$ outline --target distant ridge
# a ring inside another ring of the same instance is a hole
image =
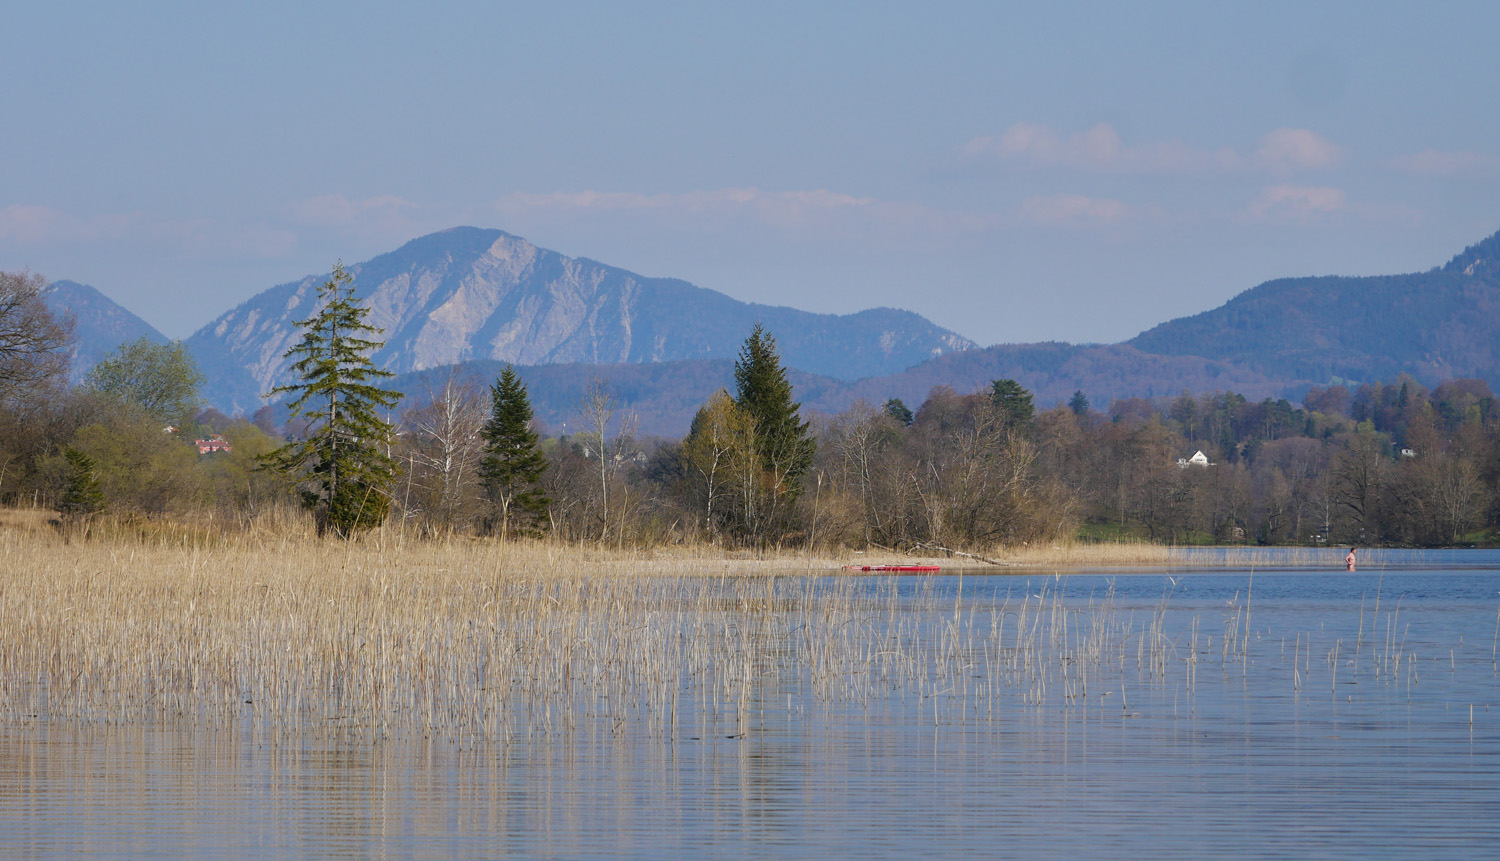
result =
[[[394,385],[416,401],[456,363],[488,383],[505,361],[523,367],[541,418],[556,430],[576,419],[578,393],[595,376],[611,380],[622,409],[639,412],[642,432],[680,434],[708,393],[732,383],[732,360],[754,320],[762,320],[777,338],[801,402],[810,410],[836,413],[860,397],[876,405],[897,396],[915,408],[936,385],[972,393],[1000,376],[1017,379],[1045,408],[1082,391],[1098,409],[1119,398],[1234,391],[1251,398],[1300,398],[1311,386],[1393,379],[1404,372],[1427,384],[1458,377],[1480,378],[1500,390],[1500,232],[1428,271],[1393,276],[1278,278],[1245,291],[1218,308],[1161,324],[1115,345],[1007,344],[981,349],[909,312],[880,309],[839,316],[748,304],[677,280],[645,278],[592,261],[564,257],[499,231],[458,228],[414,240],[396,251],[350,268],[389,342],[376,359],[401,374]],[[294,322],[310,314],[315,287],[325,276],[314,276],[265,291],[201,330],[188,341],[209,381],[204,397],[227,412],[251,412],[284,371],[283,354],[300,336]],[[79,368],[141,334],[165,341],[154,329],[89,287],[58,281],[47,301],[79,313]]]
[[[1276,279],[1246,291],[1219,308],[1159,325],[1129,341],[1111,345],[1077,345],[1058,342],[1002,345],[947,354],[893,373],[853,381],[804,372],[791,374],[797,398],[808,409],[834,414],[860,398],[876,406],[898,396],[915,409],[937,385],[965,393],[980,390],[999,377],[1015,379],[1034,393],[1039,406],[1061,404],[1079,390],[1100,410],[1121,397],[1163,398],[1189,392],[1233,391],[1253,399],[1286,397],[1297,401],[1311,386],[1391,380],[1403,372],[1428,385],[1458,377],[1480,378],[1500,390],[1500,234],[1495,234],[1428,272],[1367,278],[1324,277]],[[536,413],[552,426],[576,420],[578,382],[591,374],[615,381],[622,408],[639,412],[642,431],[675,436],[684,432],[696,406],[717,387],[733,385],[728,363],[678,362],[641,368],[558,366],[522,369],[545,393]],[[421,397],[422,385],[410,384],[409,395]]]
[[[49,285],[43,295],[44,301],[53,315],[64,316],[70,314],[75,318],[75,348],[69,374],[71,382],[80,382],[89,369],[124,344],[146,337],[157,343],[166,344],[168,339],[148,323],[91,286],[63,279]]]
[[[1179,356],[1194,355],[1233,364],[1273,379],[1309,380],[1322,385],[1335,380],[1372,381],[1409,373],[1426,383],[1444,378],[1473,377],[1500,384],[1500,236],[1499,232],[1466,249],[1443,266],[1425,272],[1391,276],[1286,278],[1267,282],[1240,294],[1219,308],[1159,325],[1125,343],[1143,352]]]
[[[415,239],[392,252],[346,268],[355,279],[357,295],[370,306],[370,323],[385,329],[386,345],[372,358],[399,374],[478,359],[528,364],[567,363],[608,364],[732,358],[756,321],[764,323],[777,339],[785,363],[805,371],[848,379],[891,373],[947,353],[975,348],[973,343],[910,312],[881,308],[845,315],[815,314],[790,308],[751,304],[675,279],[645,277],[584,258],[570,258],[501,231],[459,227]],[[301,337],[295,323],[312,313],[317,287],[328,276],[316,275],[268,289],[202,328],[186,341],[207,374],[218,383],[210,398],[224,409],[253,410],[260,394],[285,381],[287,350]]]

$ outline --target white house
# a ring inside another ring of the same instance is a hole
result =
[[[1190,466],[1201,467],[1208,467],[1213,465],[1202,451],[1198,450],[1195,454],[1188,458],[1178,458],[1177,465],[1181,468],[1185,469]]]

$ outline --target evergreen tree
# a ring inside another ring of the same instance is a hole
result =
[[[395,463],[387,451],[393,428],[375,412],[380,407],[392,407],[402,395],[380,388],[371,381],[393,374],[372,364],[367,354],[384,344],[364,336],[383,331],[364,322],[369,310],[355,301],[353,281],[340,262],[318,292],[319,311],[297,325],[307,328],[302,341],[286,353],[300,382],[274,388],[270,395],[286,393],[296,396],[287,404],[293,417],[303,416],[311,420],[306,440],[290,442],[266,456],[266,465],[295,480],[303,506],[313,511],[320,536],[330,529],[342,539],[381,523],[390,508],[389,491],[395,479]]]
[[[759,534],[785,518],[800,492],[802,479],[814,459],[815,443],[809,432],[809,423],[800,421],[799,404],[792,400],[792,388],[780,360],[774,338],[757,322],[743,346],[735,365],[736,395],[734,403],[749,416],[753,426],[754,446],[763,474],[763,502],[758,512],[751,510],[748,519],[752,532]]]
[[[909,427],[914,421],[914,416],[910,408],[899,398],[891,398],[884,404],[884,410],[887,415]]]
[[[490,522],[491,530],[497,522],[502,538],[507,537],[512,523],[522,532],[538,529],[546,514],[550,501],[541,486],[541,478],[549,463],[539,448],[539,436],[531,427],[533,412],[526,389],[511,365],[506,365],[495,385],[491,386],[492,412],[481,433],[485,443],[485,455],[480,466],[481,482],[497,516]]]
[[[67,465],[65,491],[58,505],[58,511],[66,517],[71,518],[83,517],[102,510],[106,504],[100,487],[93,459],[77,449],[70,447],[64,453]]]
[[[991,398],[996,408],[1000,410],[1005,426],[1017,430],[1027,430],[1031,425],[1035,416],[1035,409],[1031,393],[1013,379],[998,379],[992,382]]]
[[[1076,390],[1069,402],[1069,406],[1072,412],[1078,416],[1086,416],[1090,408],[1090,402],[1081,390]]]

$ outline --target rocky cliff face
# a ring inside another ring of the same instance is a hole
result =
[[[532,365],[570,362],[596,364],[655,362],[697,358],[733,358],[757,319],[776,336],[786,365],[802,370],[847,379],[892,373],[942,354],[972,348],[975,344],[912,313],[880,308],[849,315],[827,315],[746,303],[678,280],[648,278],[586,259],[566,257],[497,230],[456,228],[414,240],[396,251],[346,268],[355,279],[357,295],[371,308],[369,322],[385,330],[386,345],[372,358],[398,374],[480,359]],[[223,409],[253,409],[259,395],[286,381],[286,351],[302,337],[297,323],[314,314],[317,288],[327,274],[272,288],[218,318],[187,341],[216,387],[205,396]]]

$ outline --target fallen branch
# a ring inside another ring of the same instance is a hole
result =
[[[1000,567],[1015,567],[1016,563],[991,559],[983,556],[925,542],[914,542],[915,547],[931,549],[952,555],[973,559],[989,565]]]

